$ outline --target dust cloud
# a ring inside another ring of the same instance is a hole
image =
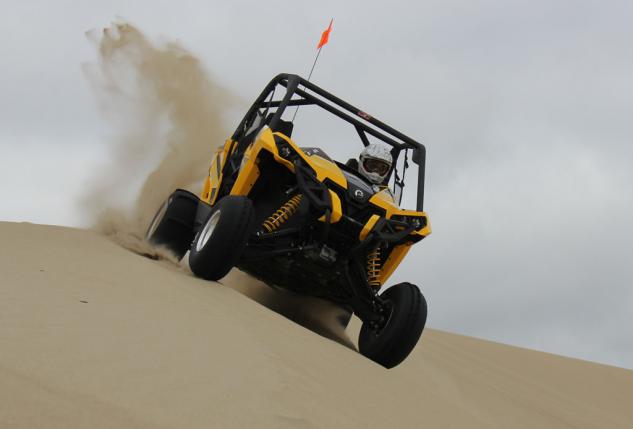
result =
[[[96,229],[130,250],[155,257],[163,257],[143,241],[144,234],[155,212],[167,196],[177,188],[191,189],[195,194],[199,191],[214,149],[225,142],[230,128],[224,123],[222,113],[237,104],[238,98],[218,84],[197,58],[176,42],[154,44],[137,28],[127,23],[116,23],[100,32],[94,31],[86,33],[97,49],[98,57],[96,62],[84,65],[83,71],[95,93],[99,108],[116,133],[108,141],[107,163],[89,185],[81,204]]]
[[[154,44],[135,27],[127,23],[116,23],[100,32],[88,32],[88,37],[97,47],[98,61],[84,66],[84,72],[94,91],[101,111],[116,132],[108,142],[107,164],[87,186],[87,191],[81,202],[95,229],[132,252],[164,261],[172,268],[188,271],[186,260],[180,262],[166,250],[152,247],[144,239],[145,232],[159,206],[176,187],[198,192],[215,148],[223,144],[232,129],[223,121],[223,112],[243,102],[235,95],[220,86],[195,56],[176,43]],[[221,282],[276,312],[318,333],[351,348],[355,347],[345,333],[346,318],[350,315],[339,307],[321,300],[270,289],[246,274],[235,270]]]

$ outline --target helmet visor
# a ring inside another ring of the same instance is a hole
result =
[[[381,176],[385,176],[389,172],[390,164],[384,160],[373,158],[365,158],[363,161],[363,166],[366,171],[370,173],[376,173]]]

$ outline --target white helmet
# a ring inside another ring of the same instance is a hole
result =
[[[371,143],[362,150],[359,159],[359,172],[365,176],[370,181],[375,184],[381,184],[390,172],[393,160],[392,156],[388,148],[384,145],[375,143]]]

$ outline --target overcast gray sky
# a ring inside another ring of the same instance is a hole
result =
[[[435,232],[413,250],[393,280],[418,282],[429,299],[429,326],[508,343],[633,368],[633,191],[633,3],[629,1],[490,1],[472,0],[355,2],[63,1],[1,1],[0,32],[0,219],[83,226],[87,221],[75,203],[108,154],[111,125],[102,119],[81,65],[96,60],[95,47],[85,38],[84,31],[105,27],[118,16],[134,24],[156,43],[176,40],[199,58],[217,81],[243,98],[244,108],[270,78],[281,71],[307,75],[321,31],[334,16],[334,28],[312,80],[427,145],[428,156],[426,206]]]

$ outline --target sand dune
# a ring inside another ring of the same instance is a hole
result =
[[[258,304],[230,287],[198,280],[179,267],[133,254],[96,233],[75,229],[27,224],[0,223],[0,427],[5,428],[215,428],[250,427],[293,428],[416,427],[451,428],[477,427],[522,428],[576,427],[581,428],[633,428],[633,371],[517,348],[428,329],[414,353],[400,366],[389,371],[369,361],[348,346],[323,337]]]

